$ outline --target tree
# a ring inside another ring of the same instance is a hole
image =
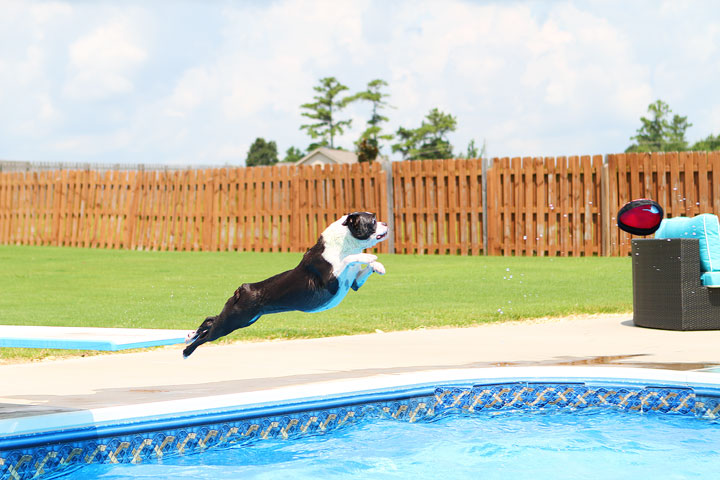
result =
[[[352,119],[339,120],[336,115],[358,97],[354,96],[340,97],[340,93],[348,89],[348,87],[339,83],[333,76],[320,79],[320,85],[312,88],[319,94],[314,96],[315,102],[304,104],[300,106],[309,112],[303,112],[302,115],[316,121],[316,123],[301,125],[300,129],[305,130],[313,140],[321,139],[320,143],[314,141],[313,146],[328,146],[335,149],[334,139],[337,134],[343,134],[345,127],[350,127]]]
[[[685,137],[685,132],[692,124],[688,123],[687,117],[681,117],[678,115],[674,115],[672,121],[667,128],[666,140],[663,151],[684,151],[688,150],[688,143]]]
[[[455,131],[457,124],[456,118],[449,114],[444,113],[435,108],[427,114],[420,127],[413,130],[400,127],[395,135],[401,140],[392,146],[393,152],[400,152],[406,160],[448,158],[453,156],[453,148],[446,136],[450,132]]]
[[[461,154],[458,155],[459,158],[466,158],[471,159],[480,158],[484,158],[486,154],[486,143],[484,139],[481,149],[477,147],[474,139],[471,139],[467,147],[467,151],[465,155]]]
[[[671,111],[668,105],[660,100],[648,105],[648,111],[652,118],[641,117],[642,126],[637,130],[637,134],[630,139],[637,142],[627,148],[625,152],[681,151],[685,151],[688,147],[685,132],[692,124],[688,123],[687,117],[682,117],[676,114],[668,121]]]
[[[266,142],[265,139],[258,137],[254,142],[249,149],[246,160],[246,166],[251,167],[251,166],[272,165],[278,162],[278,156],[276,142],[274,141]]]
[[[356,151],[359,163],[370,162],[374,161],[377,157],[379,153],[379,149],[375,141],[371,138],[363,138],[358,142]]]
[[[382,134],[382,128],[381,124],[390,120],[379,112],[390,105],[383,99],[390,96],[380,90],[388,85],[386,81],[379,79],[368,82],[366,90],[355,95],[354,99],[363,100],[371,103],[371,116],[367,123],[368,126],[356,143],[358,155],[362,155],[372,161],[376,158],[381,149],[380,140],[392,140],[393,134]]]
[[[407,129],[403,127],[399,127],[395,134],[396,138],[398,139],[398,143],[392,145],[391,148],[394,153],[398,152],[402,154],[403,159],[407,159],[410,158],[411,152],[417,143],[416,135],[416,131],[411,129]]]
[[[691,150],[696,151],[711,151],[720,150],[720,134],[714,136],[711,134],[704,139],[697,142],[691,147]]]
[[[285,157],[282,162],[291,163],[295,163],[304,157],[306,154],[299,149],[293,146],[287,149]]]

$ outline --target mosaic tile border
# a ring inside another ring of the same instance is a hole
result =
[[[268,439],[291,439],[307,435],[317,435],[348,427],[366,418],[385,418],[409,422],[429,420],[439,415],[455,412],[478,413],[514,410],[574,410],[592,408],[615,409],[627,412],[686,415],[712,420],[720,420],[720,397],[698,396],[692,388],[666,387],[627,387],[593,386],[582,383],[552,383],[513,382],[509,383],[483,384],[468,387],[437,387],[432,394],[397,400],[382,401],[313,410],[288,411],[284,414],[241,419],[195,426],[166,429],[159,431],[147,427],[142,431],[90,440],[69,441],[0,452],[0,479],[24,480],[71,472],[87,464],[102,463],[132,463],[161,462],[164,457],[201,452],[207,449],[249,444]]]
[[[720,419],[720,397],[698,396],[692,388],[669,387],[646,387],[642,388],[599,386],[589,386],[583,383],[547,383],[514,382],[508,383],[477,385],[471,388],[440,388],[436,390],[435,395],[438,401],[437,410],[453,408],[471,412],[509,410],[555,409],[565,409],[608,408],[631,412],[689,415],[712,420]]]

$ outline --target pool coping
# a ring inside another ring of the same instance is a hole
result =
[[[615,367],[541,366],[517,367],[468,368],[381,375],[356,379],[337,380],[248,392],[100,408],[5,419],[0,420],[0,450],[4,450],[66,440],[70,438],[126,433],[142,425],[157,427],[172,427],[180,424],[222,421],[226,415],[255,417],[280,414],[290,408],[329,408],[342,404],[354,404],[430,394],[438,387],[451,386],[467,386],[524,381],[538,383],[584,383],[588,385],[607,385],[637,387],[670,386],[678,388],[691,388],[699,394],[720,397],[720,373]]]

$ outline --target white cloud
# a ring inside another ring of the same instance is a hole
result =
[[[184,72],[178,82],[169,98],[166,101],[166,111],[167,116],[184,118],[193,110],[209,100],[211,96],[214,96],[217,89],[216,79],[211,76],[204,67],[194,67]]]
[[[111,95],[128,93],[134,90],[133,73],[147,58],[147,52],[143,47],[138,32],[130,18],[118,18],[94,29],[71,44],[69,48],[69,78],[64,91],[70,97],[75,99],[90,100],[102,99]]]
[[[33,137],[46,135],[56,126],[63,116],[50,92],[53,81],[48,72],[48,64],[52,58],[52,52],[46,34],[50,17],[59,22],[65,21],[71,13],[71,8],[65,5],[54,3],[32,5],[29,9],[21,2],[5,2],[0,5],[3,13],[0,17],[0,110],[7,114],[0,116],[0,130],[13,139],[29,135]],[[9,143],[0,136],[0,144]],[[0,151],[0,158],[5,153]]]
[[[122,149],[127,148],[132,140],[130,133],[127,129],[99,134],[74,135],[66,137],[61,140],[54,143],[53,147],[59,151],[70,152],[74,154],[87,155],[96,155],[101,152],[111,149]]]
[[[720,77],[720,13],[709,4],[668,2],[658,7],[652,2],[488,2],[420,0],[392,2],[279,0],[271,2],[130,2],[122,3],[3,2],[0,20],[0,110],[14,113],[0,118],[0,157],[48,160],[84,155],[83,161],[242,163],[248,147],[257,136],[276,141],[281,154],[291,145],[303,148],[311,141],[298,127],[304,122],[299,105],[311,101],[319,78],[333,76],[356,92],[376,77],[389,81],[388,131],[419,125],[429,110],[435,107],[458,117],[458,131],[450,136],[456,150],[464,150],[470,139],[487,140],[490,153],[504,156],[604,153],[625,149],[649,103],[660,97],[695,124],[692,135],[703,137],[719,128],[716,78]],[[353,127],[337,140],[344,148],[351,148],[369,116],[367,105],[356,104],[342,114],[353,119]]]
[[[393,34],[387,62],[391,71],[392,103],[398,106],[397,125],[416,126],[430,109],[436,106],[458,116],[459,130],[452,138],[459,151],[473,138],[480,140],[486,135],[491,145],[504,145],[509,154],[535,154],[516,150],[522,145],[544,146],[544,153],[572,153],[561,151],[583,127],[579,119],[591,115],[613,122],[635,118],[637,106],[645,107],[649,99],[648,70],[636,65],[632,45],[627,36],[605,19],[565,3],[550,4],[545,15],[536,15],[529,3],[472,4],[456,1],[446,3],[432,15],[424,14],[436,6],[434,2],[405,4],[405,10],[393,19],[399,23]],[[547,134],[553,130],[561,130],[561,135],[551,139]]]

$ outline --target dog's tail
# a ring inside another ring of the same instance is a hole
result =
[[[185,343],[187,345],[183,351],[183,357],[188,358],[193,353],[195,349],[209,340],[210,331],[217,317],[207,317],[203,322],[198,329],[188,335]]]

